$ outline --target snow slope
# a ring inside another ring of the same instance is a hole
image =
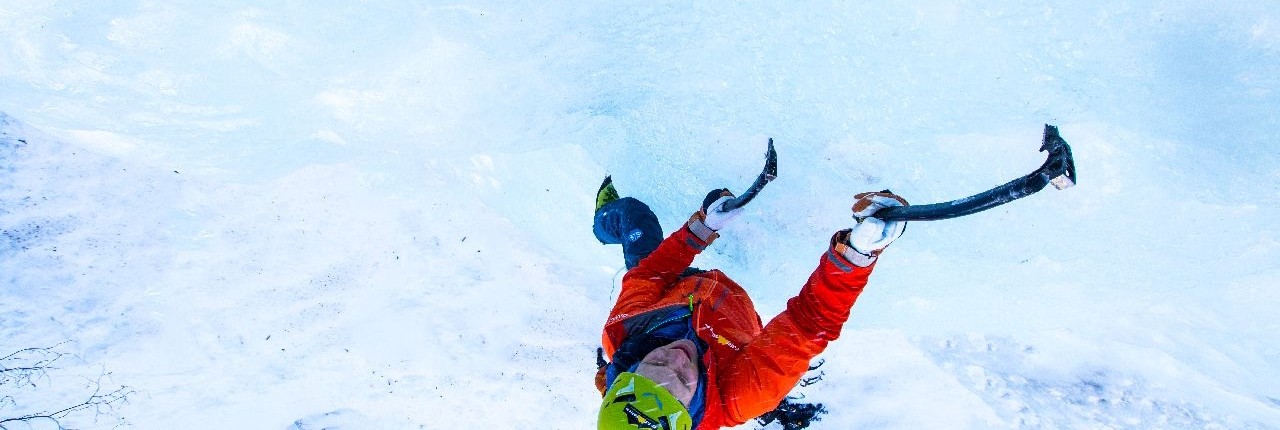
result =
[[[46,383],[0,393],[0,418],[63,404],[100,373],[137,391],[111,414],[68,416],[69,428],[111,428],[121,421],[137,428],[589,428],[595,419],[594,352],[622,265],[618,248],[600,246],[588,232],[593,193],[604,173],[612,173],[621,192],[649,202],[671,232],[711,187],[746,187],[759,167],[766,137],[778,143],[780,177],[695,265],[720,268],[748,287],[765,319],[778,312],[812,268],[832,231],[847,226],[849,197],[856,191],[890,188],[918,204],[958,198],[1033,170],[1043,123],[1057,124],[1074,149],[1081,184],[959,220],[913,224],[884,257],[843,336],[824,355],[823,382],[799,391],[832,409],[815,428],[1280,428],[1280,241],[1280,153],[1276,152],[1280,7],[1143,1],[1066,7],[1048,2],[895,2],[881,5],[651,2],[427,3],[205,2],[0,2],[0,8],[0,151],[0,352],[59,343],[70,355]]]

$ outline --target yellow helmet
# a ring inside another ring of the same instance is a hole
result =
[[[605,394],[598,420],[598,430],[690,430],[693,424],[692,417],[686,407],[668,391],[651,380],[634,373],[625,372],[618,375],[613,385]]]

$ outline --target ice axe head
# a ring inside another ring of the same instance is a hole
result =
[[[1043,142],[1040,151],[1048,151],[1048,157],[1045,162],[1036,172],[1056,188],[1060,190],[1073,186],[1076,182],[1076,173],[1070,147],[1067,143],[1059,134],[1057,127],[1046,124],[1044,132]]]
[[[730,200],[722,206],[722,210],[729,211],[743,206],[750,202],[769,182],[777,178],[777,157],[772,138],[769,138],[765,165],[755,181],[743,194]]]
[[[777,157],[772,138],[769,137],[766,155],[766,164],[763,170],[762,174],[767,177],[768,180],[776,179],[777,175]]]

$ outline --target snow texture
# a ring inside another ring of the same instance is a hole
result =
[[[589,233],[595,188],[608,172],[621,193],[650,203],[670,233],[713,187],[745,188],[758,172],[768,136],[778,145],[779,175],[694,265],[723,270],[750,290],[764,319],[778,313],[816,264],[831,232],[849,226],[853,193],[890,188],[916,204],[952,200],[996,186],[1038,167],[1042,125],[1055,124],[1072,147],[1081,180],[971,217],[912,224],[883,256],[845,331],[824,354],[823,381],[796,392],[831,409],[813,428],[1127,428],[1280,429],[1280,131],[1280,9],[1275,2],[1128,1],[1062,4],[1041,1],[791,2],[444,2],[54,1],[0,0],[0,223],[0,357],[23,348],[55,346],[67,355],[34,386],[0,385],[0,419],[81,401],[88,382],[136,389],[127,402],[102,414],[78,413],[62,419],[68,428],[303,429],[592,428],[599,399],[593,383],[595,349],[623,267],[620,248],[601,246]]]

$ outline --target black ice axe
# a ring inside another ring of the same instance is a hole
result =
[[[929,221],[953,218],[980,212],[1038,192],[1050,183],[1060,190],[1073,186],[1076,182],[1076,173],[1070,147],[1059,134],[1057,127],[1046,124],[1040,152],[1049,152],[1046,161],[1037,169],[1029,174],[984,192],[968,197],[941,203],[884,208],[876,212],[873,216],[886,221]]]

